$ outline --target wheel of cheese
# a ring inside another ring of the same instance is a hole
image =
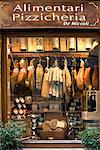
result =
[[[60,121],[64,123],[64,128],[62,129],[66,129],[67,127],[67,122],[64,120],[62,120]]]
[[[44,121],[42,125],[42,129],[45,131],[50,130],[50,124],[49,126],[50,122],[51,121],[47,120],[45,121]]]
[[[56,129],[57,127],[57,125],[58,119],[53,119],[50,121],[50,125],[51,129]]]
[[[62,128],[58,128],[54,131],[58,132],[62,132],[64,130]]]
[[[42,131],[51,131],[51,128],[49,126],[45,126],[45,129]]]

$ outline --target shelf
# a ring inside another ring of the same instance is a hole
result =
[[[37,110],[35,111],[35,110],[31,112],[33,113],[63,113],[63,111],[57,110]]]
[[[92,112],[84,111],[82,113],[82,119],[85,120],[100,120],[100,112],[95,112],[97,111]]]
[[[83,126],[81,125],[77,125],[76,127],[76,125],[72,128],[83,128]]]
[[[68,113],[81,113],[83,111],[79,110],[81,111],[68,111]]]
[[[61,100],[58,101],[54,100],[56,101],[51,101],[47,100],[49,101],[35,101],[31,103],[36,104],[60,104],[65,102],[63,100],[59,101]]]
[[[72,56],[77,57],[87,58],[89,53],[89,52],[86,51],[82,52],[84,51],[78,52],[80,51],[75,51],[61,52],[57,52],[50,51],[46,52],[12,52],[13,57],[48,57],[46,56],[53,57],[66,57],[64,56],[69,57],[74,57]]]

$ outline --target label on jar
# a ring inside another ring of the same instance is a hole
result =
[[[27,49],[27,38],[20,38],[21,42],[21,51],[26,51]]]
[[[36,50],[39,51],[43,51],[44,47],[43,46],[43,37],[37,37],[36,40]]]
[[[44,38],[44,50],[47,51],[52,51],[53,47],[52,42],[52,38]]]
[[[53,37],[53,50],[58,50],[59,48],[59,38],[57,37]]]
[[[36,38],[35,37],[31,37],[29,38],[28,39],[28,52],[35,52],[36,50]]]
[[[61,37],[60,40],[60,50],[63,51],[67,51],[67,45],[66,38],[65,37]]]

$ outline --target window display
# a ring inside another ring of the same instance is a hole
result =
[[[8,56],[8,68],[11,70],[8,73],[8,83],[10,82],[8,89],[8,94],[9,108],[10,118],[16,121],[20,121],[20,122],[28,120],[30,125],[26,129],[31,131],[26,134],[26,136],[32,136],[33,139],[76,139],[78,131],[83,130],[84,126],[82,118],[82,110],[86,109],[90,110],[90,99],[89,102],[89,108],[84,107],[84,101],[83,94],[88,90],[98,90],[98,60],[97,55],[93,62],[91,60],[94,53],[94,49],[89,49],[88,44],[85,42],[88,41],[91,46],[93,41],[92,38],[86,39],[88,38],[70,37],[12,37],[8,37],[10,44],[10,52]],[[84,55],[82,55],[83,47],[82,49],[81,44],[85,49]],[[95,98],[92,98],[94,102],[95,104]],[[79,48],[80,54],[77,48]]]

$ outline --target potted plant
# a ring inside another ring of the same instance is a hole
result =
[[[81,140],[82,140],[82,144],[83,144],[86,150],[100,150],[100,129],[86,129],[84,130],[79,132],[79,135],[78,135]]]
[[[8,122],[4,124],[2,123],[0,123],[0,145],[1,143],[0,148],[0,150],[19,150],[17,149],[21,147],[21,144],[20,139],[24,131],[24,128],[20,128],[16,123],[12,121],[8,121]]]

